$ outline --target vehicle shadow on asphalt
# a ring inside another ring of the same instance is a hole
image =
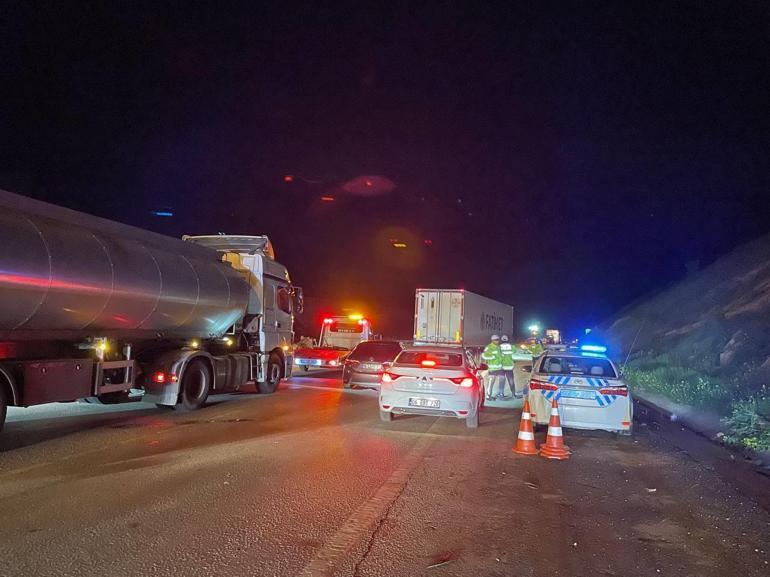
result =
[[[131,428],[143,426],[140,420],[165,412],[161,409],[157,409],[148,405],[146,410],[134,410],[123,412],[119,412],[95,414],[84,414],[60,417],[53,417],[44,419],[16,420],[7,422],[0,436],[0,453],[31,446],[75,434],[105,428]]]

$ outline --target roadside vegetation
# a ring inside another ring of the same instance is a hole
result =
[[[656,355],[650,351],[638,355],[628,365],[625,370],[626,379],[636,390],[663,395],[677,403],[716,412],[721,417],[725,430],[724,441],[729,444],[741,446],[757,451],[770,451],[770,389],[764,384],[766,372],[745,362],[738,371],[719,371],[706,355],[683,359],[669,353]]]

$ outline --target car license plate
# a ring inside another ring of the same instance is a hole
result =
[[[591,400],[594,400],[596,393],[593,391],[583,391],[579,390],[561,389],[561,397]]]
[[[409,398],[409,406],[421,407],[432,408],[440,408],[440,402],[439,400],[419,398]]]
[[[374,363],[362,363],[360,366],[362,370],[367,370],[376,371],[380,369],[381,365]]]
[[[301,359],[301,358],[296,361],[298,365],[302,365],[315,366],[321,365],[321,360],[319,359]]]

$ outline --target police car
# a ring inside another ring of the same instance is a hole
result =
[[[534,362],[529,387],[529,400],[533,421],[537,424],[548,425],[552,400],[556,397],[559,407],[561,426],[571,428],[601,430],[630,434],[632,429],[633,403],[627,384],[623,381],[616,367],[605,355],[606,347],[585,345],[578,350],[547,350]]]

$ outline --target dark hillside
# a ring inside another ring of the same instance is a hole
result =
[[[618,355],[624,359],[630,353],[627,375],[639,388],[665,394],[674,401],[715,410],[732,418],[728,423],[734,430],[745,429],[752,434],[740,434],[741,438],[762,438],[760,444],[770,443],[767,421],[770,374],[770,234],[737,249],[664,291],[637,302],[623,310],[599,329]]]

